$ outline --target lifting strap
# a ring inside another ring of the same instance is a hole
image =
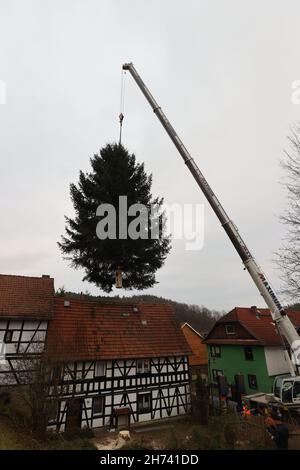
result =
[[[124,110],[125,92],[126,72],[127,71],[122,70],[121,73],[121,83],[120,102],[120,106],[119,123],[120,127],[119,136],[119,145],[121,145],[122,137],[122,127],[124,116]]]

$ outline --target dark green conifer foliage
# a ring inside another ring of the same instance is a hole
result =
[[[158,197],[153,198],[151,193],[152,175],[147,175],[144,169],[144,164],[137,163],[134,155],[129,153],[122,145],[114,144],[108,144],[100,150],[100,154],[95,156],[90,160],[92,168],[91,172],[87,173],[80,172],[78,185],[70,184],[70,193],[76,215],[73,219],[66,217],[66,234],[58,245],[65,257],[70,260],[75,268],[83,268],[85,272],[84,280],[91,282],[106,292],[110,292],[115,282],[115,274],[118,266],[122,266],[123,276],[123,288],[140,290],[151,287],[156,283],[155,276],[156,271],[162,266],[171,247],[169,237],[165,238],[151,239],[149,231],[148,239],[119,239],[119,196],[127,196],[128,207],[138,202],[150,208],[150,204],[157,204],[161,207],[164,199]],[[98,206],[107,203],[112,204],[116,209],[116,239],[99,240],[96,233],[96,227],[101,218],[95,214]],[[128,217],[128,226],[135,217]],[[151,224],[149,211],[148,223],[150,229]],[[160,224],[160,232],[164,226]],[[142,228],[148,232],[148,227]]]

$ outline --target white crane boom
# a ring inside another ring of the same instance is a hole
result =
[[[290,369],[291,376],[295,376],[295,370],[293,364],[297,367],[300,366],[300,339],[296,330],[266,278],[242,238],[236,226],[229,217],[194,160],[186,148],[160,107],[139,75],[132,63],[127,63],[123,65],[123,70],[128,70],[147,100],[180,154],[219,220],[222,226],[233,244],[241,259],[244,265],[265,301],[271,312],[272,317],[281,335],[285,337],[291,348],[292,364],[286,350],[285,353]]]

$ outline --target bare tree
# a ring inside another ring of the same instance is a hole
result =
[[[285,157],[280,164],[284,170],[286,175],[284,183],[287,191],[287,208],[285,212],[280,218],[282,222],[288,229],[281,248],[277,254],[277,262],[282,271],[281,278],[283,282],[283,292],[295,303],[299,302],[300,298],[300,121],[292,128],[291,133],[288,137],[289,144],[289,148],[285,153]]]
[[[28,419],[30,426],[40,437],[44,437],[49,420],[56,412],[59,401],[63,393],[62,377],[63,371],[63,366],[62,362],[51,356],[48,351],[40,351],[40,345],[36,344],[31,347],[30,353],[20,351],[20,357],[14,361],[13,370],[8,371],[5,375],[3,384],[9,387],[13,408]]]

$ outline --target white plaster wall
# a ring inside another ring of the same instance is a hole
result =
[[[265,354],[268,374],[269,376],[273,376],[282,374],[290,372],[289,371],[289,369],[288,364],[284,356],[284,353],[282,348],[278,347],[265,347],[264,350],[265,350]]]

